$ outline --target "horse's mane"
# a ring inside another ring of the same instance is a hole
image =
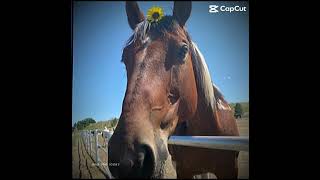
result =
[[[212,82],[208,67],[204,58],[197,45],[191,39],[187,31],[185,31],[191,47],[190,48],[192,56],[192,60],[197,86],[197,90],[199,95],[203,97],[206,105],[211,107],[214,111],[215,107],[215,104],[218,99],[225,101],[223,96],[220,90]],[[179,26],[172,16],[165,16],[160,23],[153,24],[145,20],[139,23],[134,30],[133,35],[130,37],[125,46],[127,46],[134,42],[138,40],[143,44],[150,40],[149,35],[153,33],[153,34],[162,35],[166,32],[170,32],[174,31],[177,32]]]
[[[218,90],[218,88],[213,88],[213,85],[209,71],[209,70],[204,57],[200,51],[197,45],[192,41],[191,41],[192,46],[191,50],[193,66],[194,66],[194,71],[196,79],[197,85],[198,94],[202,95],[206,105],[211,107],[214,110],[216,99],[215,94],[219,94],[222,95]],[[217,91],[216,93],[213,91]]]
[[[212,87],[213,85],[215,99],[220,99],[224,101],[226,101],[224,98],[223,94],[222,94],[220,89],[213,83],[212,82]]]

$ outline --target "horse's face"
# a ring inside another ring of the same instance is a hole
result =
[[[175,3],[174,12],[171,19],[173,23],[170,30],[163,31],[160,34],[157,27],[151,28],[146,37],[142,41],[136,40],[123,49],[123,61],[126,67],[127,73],[127,88],[122,107],[122,111],[119,122],[109,143],[109,168],[114,177],[154,177],[158,178],[176,176],[172,166],[171,157],[168,150],[167,141],[169,137],[175,130],[177,123],[192,117],[195,112],[197,100],[196,84],[192,66],[191,54],[189,50],[189,41],[184,29],[184,25],[190,14],[191,6],[191,2]],[[132,2],[127,2],[126,7],[129,24],[134,29],[144,18],[136,3]]]

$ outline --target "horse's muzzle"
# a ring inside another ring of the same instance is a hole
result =
[[[117,178],[149,178],[153,176],[155,169],[155,157],[152,149],[149,145],[143,144],[142,145],[138,145],[138,147],[136,147],[134,152],[130,151],[123,155],[118,159],[121,159],[119,163],[119,166],[110,166],[109,164],[109,169],[113,176]],[[114,148],[113,150],[109,151],[109,155],[110,161],[108,162],[112,162],[113,157],[117,157],[121,154],[117,154],[117,152]]]

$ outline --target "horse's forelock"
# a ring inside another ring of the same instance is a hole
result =
[[[140,40],[142,42],[147,38],[147,34],[149,26],[149,22],[146,20],[144,21],[143,21],[138,24],[137,25],[135,29],[134,30],[133,35],[131,35],[129,39],[126,43],[125,47],[126,47],[133,43],[137,40]]]
[[[126,43],[125,47],[133,43],[137,40],[141,42],[143,45],[150,37],[150,31],[155,32],[158,34],[163,34],[167,32],[172,32],[172,31],[176,32],[178,27],[179,27],[178,24],[175,19],[171,16],[164,16],[160,23],[151,23],[147,20],[146,19],[138,24],[137,25],[134,30],[133,34]]]

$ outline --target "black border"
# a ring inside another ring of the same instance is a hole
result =
[[[29,50],[37,55],[29,58],[23,71],[19,71],[19,76],[24,79],[18,82],[25,81],[23,86],[30,87],[33,89],[26,93],[27,98],[18,100],[18,103],[24,110],[14,114],[19,123],[12,122],[20,127],[14,132],[25,132],[23,139],[18,133],[13,134],[17,140],[9,145],[22,144],[22,149],[9,150],[13,153],[22,156],[15,156],[15,160],[10,159],[12,165],[7,165],[12,169],[16,169],[18,162],[23,163],[15,175],[23,177],[27,176],[34,177],[72,178],[72,153],[71,149],[72,143],[71,135],[72,129],[72,46],[72,15],[73,1],[69,0],[62,0],[51,2],[43,2],[38,6],[32,6],[28,11],[33,11],[36,20],[35,25],[31,31],[26,34],[26,36],[32,36],[33,43],[37,47],[22,47]],[[272,98],[262,93],[265,87],[263,83],[271,80],[263,76],[267,72],[265,64],[258,64],[265,59],[263,54],[259,54],[259,49],[266,48],[261,45],[261,39],[258,35],[259,25],[273,27],[267,23],[268,19],[261,20],[256,0],[249,0],[250,9],[249,14],[249,74],[250,98],[249,102],[250,106],[250,153],[249,178],[265,177],[265,171],[271,171],[269,167],[274,167],[275,163],[273,157],[271,162],[266,161],[270,156],[262,152],[272,150],[263,144],[275,140],[276,136],[266,137],[266,133],[271,133],[267,122],[270,117],[264,115],[263,106],[270,106],[272,102],[267,102]],[[26,62],[26,59],[22,53],[20,59]],[[274,174],[266,177],[274,177],[278,175]],[[23,12],[20,16],[24,17]],[[12,134],[11,130],[8,133]]]

